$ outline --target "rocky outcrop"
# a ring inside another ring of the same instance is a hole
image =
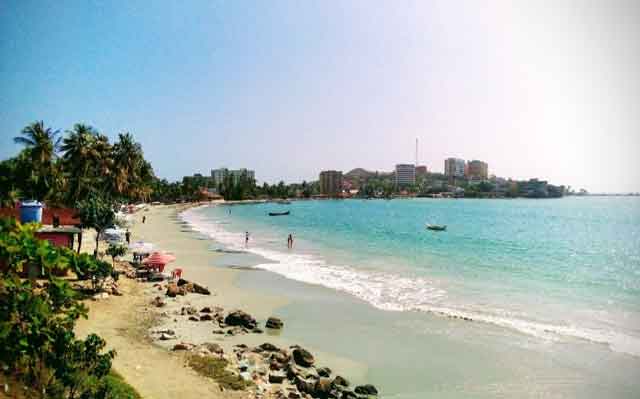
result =
[[[295,363],[303,367],[308,367],[313,366],[315,360],[312,354],[306,350],[298,347],[294,349],[292,353]]]
[[[274,317],[269,317],[266,323],[266,327],[268,328],[275,329],[282,329],[284,324],[283,323],[281,319]]]
[[[371,384],[367,384],[365,385],[357,386],[354,391],[358,394],[367,395],[377,395],[378,393],[377,389],[372,385]]]
[[[252,316],[245,312],[240,310],[238,310],[229,313],[225,318],[224,321],[225,324],[231,326],[240,326],[245,328],[251,330],[257,327],[257,322]]]

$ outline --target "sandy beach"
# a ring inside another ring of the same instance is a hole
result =
[[[93,332],[105,337],[109,348],[115,349],[118,355],[114,361],[114,368],[145,398],[173,398],[177,395],[186,398],[214,397],[219,398],[245,397],[248,393],[239,391],[223,391],[211,380],[200,376],[186,366],[184,355],[170,350],[178,341],[196,345],[208,342],[219,344],[229,354],[235,345],[243,344],[252,347],[268,342],[282,348],[296,344],[280,337],[278,333],[268,331],[262,334],[241,334],[232,336],[213,334],[211,324],[189,321],[184,317],[175,316],[184,307],[220,307],[227,311],[240,309],[254,316],[261,327],[274,310],[287,303],[283,297],[255,293],[249,290],[238,288],[234,283],[240,271],[227,268],[215,267],[217,253],[210,250],[210,241],[200,238],[177,216],[186,206],[154,206],[134,215],[135,221],[132,230],[132,241],[142,240],[153,243],[155,247],[172,253],[178,259],[166,269],[182,268],[184,278],[210,288],[211,295],[191,294],[174,298],[165,298],[165,288],[161,290],[152,283],[141,283],[121,276],[119,285],[124,296],[111,296],[105,300],[89,302],[90,311],[88,320],[78,322],[77,331],[81,336]],[[304,347],[314,354],[317,363],[355,380],[362,380],[366,374],[366,366],[330,353],[323,352],[311,347]],[[155,331],[169,330],[175,331],[176,338],[168,341],[153,340]],[[150,303],[157,296],[161,296],[167,305],[158,309]],[[285,327],[296,320],[284,320]],[[146,223],[141,222],[142,216],[146,216]]]

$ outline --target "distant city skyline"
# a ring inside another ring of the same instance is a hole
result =
[[[451,157],[488,162],[490,174],[515,179],[538,178],[595,192],[640,192],[640,71],[640,2],[618,1],[589,4],[567,0],[550,2],[376,2],[210,2],[69,2],[5,1],[0,9],[0,159],[12,156],[21,149],[11,141],[24,126],[38,119],[63,132],[78,122],[89,123],[112,138],[124,130],[133,133],[159,177],[174,180],[223,165],[253,169],[259,182],[317,180],[320,170],[350,170],[357,167],[392,172],[396,164],[415,163],[415,141],[419,139],[419,162],[433,172],[444,172],[444,159]]]

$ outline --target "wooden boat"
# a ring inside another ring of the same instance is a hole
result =
[[[439,231],[445,231],[447,227],[446,225],[435,225],[429,224],[425,226],[428,230]]]
[[[282,216],[289,215],[290,213],[290,211],[286,211],[284,212],[268,212],[269,216]]]

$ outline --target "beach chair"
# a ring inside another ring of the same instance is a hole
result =
[[[180,268],[174,268],[171,273],[171,277],[173,280],[178,279],[180,279],[182,275],[183,270]]]

